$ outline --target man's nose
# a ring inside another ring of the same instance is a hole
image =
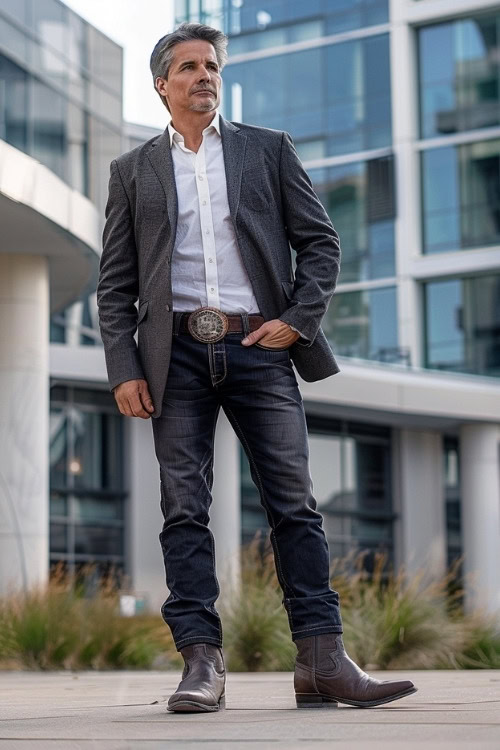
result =
[[[210,73],[208,69],[205,66],[201,65],[200,67],[199,76],[199,80],[210,81]]]

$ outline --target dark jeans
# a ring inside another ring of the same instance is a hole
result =
[[[241,343],[245,333],[230,333],[214,345],[198,342],[187,333],[179,333],[176,315],[170,364],[161,417],[152,420],[155,448],[160,467],[161,508],[165,519],[160,538],[170,594],[161,608],[163,618],[170,628],[178,651],[188,643],[203,642],[222,645],[221,621],[214,605],[220,592],[215,569],[214,537],[208,526],[212,496],[214,435],[218,413],[221,406],[246,451],[252,474],[269,521],[277,575],[284,594],[283,602],[287,611],[292,639],[332,632],[342,632],[338,593],[329,586],[329,552],[320,514],[317,510],[309,472],[307,431],[302,400],[288,350],[268,350],[255,345],[245,347]],[[247,327],[247,315],[241,317]]]

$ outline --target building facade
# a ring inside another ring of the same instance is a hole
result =
[[[499,469],[500,267],[499,212],[500,178],[500,3],[482,0],[316,0],[306,3],[290,0],[182,0],[176,3],[176,21],[202,21],[223,29],[230,37],[221,111],[229,119],[288,131],[340,236],[343,255],[338,286],[323,323],[342,372],[320,383],[300,383],[309,427],[311,472],[315,497],[322,512],[332,558],[362,551],[368,571],[378,550],[384,552],[392,564],[437,575],[462,554],[468,603],[500,611],[500,478]],[[48,348],[50,385],[50,524],[46,564],[64,563],[71,570],[93,559],[106,571],[111,565],[126,573],[129,587],[156,608],[166,597],[160,545],[159,477],[149,421],[121,418],[108,389],[93,292],[88,285],[53,307]],[[59,180],[94,202],[101,230],[110,159],[155,135],[155,130],[121,123],[121,50],[57,1],[17,3],[0,0],[0,34],[6,119],[0,137],[16,150],[42,162]],[[220,578],[237,576],[239,546],[268,525],[245,456],[224,415],[220,416],[216,439],[214,499],[211,512]]]

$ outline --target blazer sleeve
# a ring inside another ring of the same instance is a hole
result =
[[[135,303],[138,298],[138,265],[133,223],[129,201],[122,180],[117,162],[113,160],[110,165],[109,193],[105,211],[105,222],[102,239],[103,243],[97,292],[97,301],[100,332],[103,342],[110,389],[127,380],[144,378],[137,347],[134,337],[137,327],[137,310]]]
[[[298,156],[291,137],[286,131],[282,135],[280,162],[280,186],[284,220],[290,245],[296,252],[296,264],[294,289],[290,305],[280,318],[301,334],[301,338],[295,344],[307,347],[312,345],[317,334],[323,317],[335,290],[340,269],[341,252],[338,234],[321,202],[314,191],[311,181]]]

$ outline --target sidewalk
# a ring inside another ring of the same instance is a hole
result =
[[[387,705],[369,709],[359,709],[341,705],[336,709],[296,710],[293,692],[293,675],[289,673],[230,673],[227,680],[226,709],[214,714],[173,714],[166,711],[166,701],[179,682],[181,672],[90,672],[66,673],[0,672],[0,750],[22,750],[35,747],[39,750],[120,750],[140,748],[147,750],[243,750],[319,750],[333,747],[337,750],[358,750],[364,746],[373,750],[428,748],[465,748],[498,750],[500,746],[500,670],[473,671],[371,672],[381,679],[411,678],[419,689],[417,693]]]

